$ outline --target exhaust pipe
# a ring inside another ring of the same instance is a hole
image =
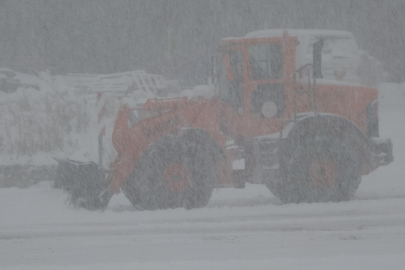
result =
[[[320,79],[324,78],[323,77],[322,72],[322,50],[324,46],[324,40],[322,37],[321,39],[314,43],[313,46],[313,77]]]

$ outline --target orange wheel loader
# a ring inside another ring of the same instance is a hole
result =
[[[210,99],[150,99],[141,107],[120,106],[111,140],[118,154],[106,174],[95,164],[83,164],[71,161],[59,162],[57,182],[71,193],[75,204],[90,209],[102,209],[106,207],[112,195],[122,191],[136,208],[148,210],[184,207],[188,209],[206,206],[214,188],[227,186],[244,187],[245,182],[264,184],[284,203],[344,201],[353,197],[360,183],[362,175],[368,174],[380,166],[388,164],[393,161],[391,140],[379,138],[378,114],[378,93],[376,89],[335,81],[322,80],[321,63],[322,38],[313,44],[313,63],[296,68],[296,55],[297,37],[289,36],[286,30],[281,37],[236,38],[222,39],[220,46],[220,54],[213,65],[215,96]]]

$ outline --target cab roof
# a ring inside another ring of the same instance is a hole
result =
[[[353,34],[351,32],[345,31],[314,29],[267,29],[263,30],[260,30],[248,33],[243,37],[248,38],[273,37],[277,37],[282,36],[284,31],[287,31],[289,36],[298,36],[296,37],[305,36],[316,36],[314,37],[321,36],[332,36],[348,38],[354,38]]]

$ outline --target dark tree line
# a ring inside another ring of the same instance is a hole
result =
[[[210,57],[221,37],[242,36],[251,31],[266,28],[313,28],[347,30],[354,33],[361,49],[365,50],[382,61],[386,69],[399,81],[405,80],[405,0],[206,0],[20,0],[0,0],[0,66],[14,69],[25,72],[33,72],[47,69],[56,74],[71,73],[111,73],[139,69],[146,69],[151,72],[161,73],[189,84],[203,83],[209,74]]]

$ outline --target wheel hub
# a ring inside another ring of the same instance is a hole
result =
[[[190,187],[191,177],[191,172],[188,167],[184,165],[181,163],[171,163],[164,171],[164,179],[167,186],[169,190],[175,193],[179,193],[183,192],[189,188]]]
[[[337,175],[337,171],[336,166],[334,161],[329,158],[324,158],[322,159],[318,159],[312,160],[311,165],[309,171],[311,182],[315,185],[319,187],[331,186],[336,180]]]

